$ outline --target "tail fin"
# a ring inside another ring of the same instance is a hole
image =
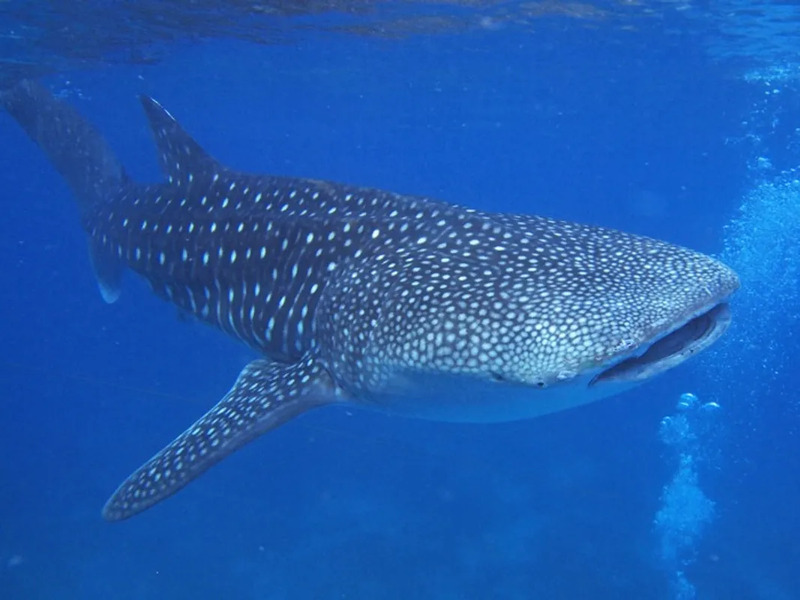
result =
[[[117,192],[127,179],[123,168],[101,134],[72,107],[54,97],[50,91],[38,83],[26,80],[19,83],[7,91],[0,92],[0,103],[25,131],[32,140],[38,144],[68,183],[76,197],[82,212],[95,203],[104,201]]]
[[[32,81],[22,81],[10,89],[0,93],[0,104],[20,125],[32,140],[38,144],[70,186],[76,198],[82,215],[86,214],[92,206],[109,200],[119,193],[128,180],[123,168],[101,134],[72,107],[54,97],[52,93],[40,84]],[[90,239],[89,244],[90,256],[102,296],[109,304],[119,297],[119,285],[123,268],[116,256],[110,254]]]

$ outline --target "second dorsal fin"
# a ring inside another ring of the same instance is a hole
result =
[[[200,174],[212,172],[218,172],[222,169],[221,165],[200,146],[181,126],[173,116],[156,101],[146,96],[141,96],[141,101],[156,141],[161,167],[171,183],[180,186],[188,185]]]

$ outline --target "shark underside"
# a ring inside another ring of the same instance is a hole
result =
[[[482,212],[434,200],[323,181],[241,173],[222,166],[199,146],[159,104],[144,96],[142,104],[153,131],[166,181],[147,185],[132,182],[101,135],[83,117],[40,85],[27,80],[0,94],[0,102],[47,155],[74,191],[102,296],[111,303],[118,298],[122,270],[131,269],[148,280],[155,292],[189,313],[247,344],[264,357],[247,364],[227,396],[122,483],[103,509],[107,520],[125,520],[171,495],[244,444],[314,406],[345,402],[431,419],[490,422],[531,417],[589,402],[621,391],[670,368],[716,341],[730,321],[726,300],[739,286],[735,273],[714,259],[678,246],[617,231],[534,216]]]

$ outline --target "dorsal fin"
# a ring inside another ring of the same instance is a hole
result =
[[[141,101],[156,141],[161,167],[171,183],[180,186],[188,185],[198,174],[218,171],[222,169],[221,165],[200,146],[180,125],[174,117],[156,101],[146,96],[140,96]]]

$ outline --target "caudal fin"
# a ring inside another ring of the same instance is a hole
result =
[[[128,180],[123,168],[101,134],[71,106],[59,100],[42,85],[32,81],[21,81],[10,89],[0,92],[0,105],[16,120],[29,136],[44,152],[72,189],[82,215],[86,215],[94,205],[111,200],[119,193]],[[91,260],[102,296],[109,304],[118,298],[123,266],[116,256],[112,255],[90,239],[89,246]]]
[[[105,201],[118,191],[127,179],[123,168],[101,134],[71,106],[55,98],[43,85],[27,80],[18,83],[10,89],[0,93],[0,103],[25,131],[32,140],[38,144],[68,183],[76,197],[82,212],[95,203]]]

